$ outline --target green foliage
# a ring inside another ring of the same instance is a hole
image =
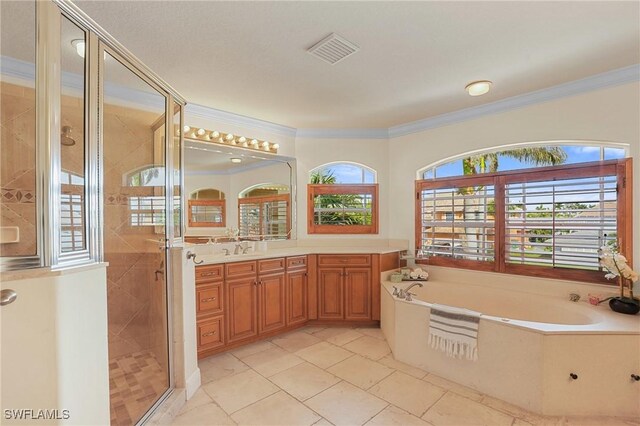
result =
[[[567,160],[567,154],[562,147],[527,147],[480,155],[468,157],[462,160],[463,172],[466,175],[497,172],[499,168],[499,155],[508,157],[537,166],[550,166],[562,164]]]
[[[356,194],[330,194],[316,196],[314,200],[314,206],[317,211],[314,215],[314,220],[316,224],[344,225],[366,225],[371,224],[371,200],[363,201],[363,197]],[[311,184],[324,184],[329,185],[336,184],[336,178],[332,172],[326,172],[318,171],[311,174]],[[347,211],[352,209],[367,210],[362,212],[354,211]]]

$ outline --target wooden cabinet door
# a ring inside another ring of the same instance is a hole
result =
[[[259,297],[259,333],[274,331],[285,327],[286,323],[285,290],[285,272],[277,274],[262,276],[258,277]]]
[[[258,335],[257,283],[256,277],[249,277],[247,278],[227,281],[227,307],[228,325],[227,342],[231,343],[237,341]]]
[[[343,281],[344,268],[318,268],[318,319],[331,320],[340,320],[344,318]]]
[[[371,320],[371,273],[369,268],[345,268],[344,283],[345,281],[345,320]]]
[[[291,325],[306,322],[308,318],[307,310],[308,296],[308,279],[306,271],[300,271],[296,272],[291,272],[287,274],[287,285],[286,289],[287,309],[287,325]]]

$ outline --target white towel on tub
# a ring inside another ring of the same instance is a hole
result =
[[[431,308],[428,341],[432,348],[445,352],[448,356],[461,359],[464,358],[475,361],[478,357],[477,342],[479,323],[481,313],[471,310],[443,305],[433,304]]]

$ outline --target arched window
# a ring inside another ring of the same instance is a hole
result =
[[[536,167],[620,159],[628,156],[628,147],[617,144],[593,142],[578,142],[567,141],[563,142],[544,142],[517,144],[494,149],[470,152],[433,163],[418,171],[418,179],[431,179],[484,173],[526,169]]]
[[[310,183],[315,184],[372,184],[377,182],[377,176],[375,170],[361,164],[350,162],[335,162],[322,165],[310,171]]]
[[[194,191],[190,194],[188,202],[188,221],[189,227],[226,227],[226,204],[224,192],[218,190],[213,188],[205,188]]]
[[[632,253],[631,223],[631,166],[627,147],[623,144],[568,142],[562,143],[541,143],[509,146],[487,151],[476,151],[435,163],[418,171],[416,186],[416,250],[430,257],[429,264],[554,278],[606,283],[598,257],[598,249],[605,245],[616,245],[623,254]]]
[[[290,187],[286,185],[273,183],[264,183],[248,187],[239,193],[238,204],[238,228],[240,237],[252,237],[274,239],[288,239],[290,235],[291,220],[290,213]]]
[[[308,190],[308,234],[378,234],[378,186],[375,182],[377,178],[375,170],[361,164],[349,162],[336,162],[322,165],[310,171]]]

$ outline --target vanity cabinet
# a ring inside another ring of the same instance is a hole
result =
[[[286,292],[286,320],[287,326],[302,324],[306,323],[308,319],[308,299],[309,285],[307,263],[307,256],[287,257]]]
[[[351,321],[372,321],[372,255],[318,255],[318,320],[338,321],[342,320]]]
[[[233,279],[229,279],[226,283],[229,310],[228,319],[228,343],[232,343],[253,337],[258,335],[258,313],[257,296],[258,292],[257,285],[257,276],[253,275],[248,277]]]
[[[294,329],[309,323],[354,323],[373,324],[380,319],[380,271],[400,267],[398,252],[383,255],[369,254],[338,255],[330,254],[293,256],[213,265],[196,266],[196,299],[198,350],[198,357],[203,358],[210,355]]]
[[[265,333],[280,330],[286,326],[286,300],[285,291],[286,287],[285,276],[285,259],[282,258],[258,261],[258,269],[260,272],[257,283],[258,288],[259,310],[259,333]]]
[[[225,343],[225,307],[224,270],[222,265],[206,265],[196,268],[196,323],[198,354],[204,353],[224,347]]]

